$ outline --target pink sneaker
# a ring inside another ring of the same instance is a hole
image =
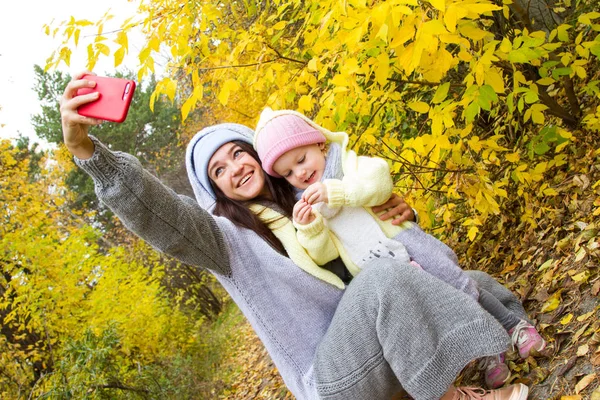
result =
[[[503,353],[499,355],[486,357],[481,359],[478,365],[478,370],[484,370],[485,380],[486,386],[491,389],[495,389],[501,387],[507,382],[511,375],[509,368],[505,363],[505,355]]]
[[[487,391],[480,388],[457,387],[452,400],[527,400],[529,389],[526,385],[520,384],[511,385],[505,388]]]
[[[546,342],[537,331],[535,327],[525,320],[521,320],[516,326],[508,331],[511,336],[512,345],[517,347],[520,357],[524,359],[528,357],[532,351],[539,352],[545,348]]]

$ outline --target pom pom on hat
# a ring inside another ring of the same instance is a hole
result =
[[[326,138],[322,132],[310,123],[308,119],[302,115],[293,111],[274,111],[269,108],[265,108],[261,114],[254,137],[254,146],[262,163],[263,169],[270,175],[276,177],[282,177],[273,170],[273,164],[285,153],[295,148],[307,145],[327,142]]]

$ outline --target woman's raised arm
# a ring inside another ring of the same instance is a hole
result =
[[[100,120],[83,116],[78,114],[77,110],[81,105],[92,102],[98,99],[99,94],[95,92],[88,94],[77,96],[77,90],[84,88],[93,88],[97,84],[93,81],[81,79],[82,76],[93,74],[88,71],[83,71],[73,77],[67,86],[60,100],[60,109],[64,143],[70,152],[79,159],[87,159],[93,156],[94,150],[94,146],[88,135],[88,129],[90,125],[96,125],[100,123]]]
[[[76,96],[77,90],[86,87],[93,87],[95,83],[81,78],[88,71],[76,76],[67,86],[63,95],[60,108],[64,141],[68,149],[75,157],[75,162],[93,178],[97,197],[114,212],[128,228],[157,249],[177,258],[187,264],[204,267],[223,274],[228,274],[230,270],[227,246],[221,229],[212,215],[201,207],[194,199],[177,194],[144,169],[137,158],[125,153],[112,151],[95,138],[88,136],[89,125],[96,125],[101,121],[79,115],[76,109],[81,105],[92,101],[98,97],[93,94]]]

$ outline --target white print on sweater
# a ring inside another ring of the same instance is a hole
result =
[[[405,246],[401,242],[387,238],[379,225],[369,213],[363,207],[330,207],[324,203],[315,204],[316,209],[324,217],[325,223],[329,229],[339,240],[355,265],[362,269],[365,263],[376,258],[386,258],[398,260],[402,263],[407,264],[411,261]]]

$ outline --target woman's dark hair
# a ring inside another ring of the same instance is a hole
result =
[[[214,211],[215,215],[226,217],[237,225],[246,228],[250,229],[256,233],[282,254],[287,254],[282,244],[264,222],[248,208],[249,204],[254,203],[259,203],[270,202],[274,203],[279,207],[279,211],[286,217],[291,218],[293,208],[296,202],[295,197],[295,188],[283,178],[274,178],[265,173],[265,184],[271,195],[272,199],[261,198],[260,196],[250,201],[243,201],[233,200],[229,198],[220,190],[216,184],[212,184],[216,198],[216,205]],[[232,141],[238,146],[261,164],[257,153],[254,149],[251,144],[241,141]]]

